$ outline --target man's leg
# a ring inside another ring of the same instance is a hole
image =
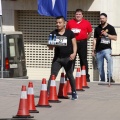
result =
[[[72,62],[69,58],[66,58],[62,59],[63,66],[66,72],[66,74],[68,78],[70,81],[70,83],[72,91],[72,99],[77,99],[77,95],[75,85],[75,80],[73,76],[73,60]]]
[[[86,68],[86,72],[87,82],[90,82],[90,78],[89,80],[90,75],[88,73],[88,68],[87,55],[87,40],[83,40],[79,42],[77,42],[77,52],[79,56],[80,62],[81,69],[84,64]]]
[[[51,75],[55,75],[56,78],[58,74],[58,73],[61,68],[61,66],[60,59],[58,58],[54,58],[52,62],[51,73],[50,77],[48,81],[47,91],[49,92],[50,85],[51,81]]]
[[[73,72],[75,68],[76,58],[76,56],[75,59],[73,61]]]
[[[105,51],[104,49],[105,58],[107,61],[107,80],[108,82],[110,77],[110,81],[113,82],[115,81],[112,79],[112,77],[113,65],[113,61],[111,55],[111,49],[106,49]]]
[[[101,52],[103,51],[99,52],[96,54],[97,64],[99,72],[99,73],[101,80],[101,81],[105,82],[105,78],[104,67],[104,54]]]

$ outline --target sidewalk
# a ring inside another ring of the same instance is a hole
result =
[[[98,85],[98,83],[96,82],[90,82],[92,83],[88,83],[88,84],[90,88],[85,90],[84,92],[80,92],[80,91],[77,92],[79,97],[78,100],[74,101],[73,101],[69,99],[59,99],[63,102],[59,103],[51,103],[49,104],[53,106],[50,108],[39,108],[38,106],[37,111],[38,109],[39,113],[31,113],[30,115],[34,116],[34,119],[37,120],[119,120],[120,118],[120,85],[111,85],[109,88],[108,85]],[[9,118],[8,120],[13,116],[17,114],[18,108],[21,92],[21,86],[24,85],[28,86],[28,84],[29,80],[20,80],[16,79],[18,80],[0,80],[0,120],[4,120],[5,118]],[[39,94],[41,87],[41,81],[35,80],[33,81],[34,89],[35,96],[39,96]],[[35,97],[35,104],[37,104],[39,99],[38,97]],[[57,80],[57,90],[58,88],[59,83]]]

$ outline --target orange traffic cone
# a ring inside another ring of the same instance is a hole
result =
[[[47,91],[46,79],[44,77],[42,80],[42,83],[40,95],[38,105],[37,103],[36,107],[51,107],[49,104],[48,98]]]
[[[68,78],[67,79],[67,94],[70,95],[72,94],[71,86]]]
[[[33,116],[30,116],[29,112],[28,105],[27,95],[26,86],[22,86],[21,92],[22,90],[21,95],[21,96],[19,104],[19,108],[16,116],[13,116],[13,118],[33,118]]]
[[[50,86],[49,97],[48,96],[49,102],[53,102],[57,103],[62,102],[58,100],[57,92],[55,79],[55,75],[51,75],[51,82]]]
[[[40,113],[38,112],[40,111],[36,110],[35,105],[34,96],[33,83],[31,82],[29,82],[28,87],[27,97],[28,99],[28,108],[30,113]]]
[[[60,83],[59,87],[58,98],[69,99],[69,97],[67,95],[67,85],[65,79],[64,72],[62,72],[61,75]]]
[[[81,79],[82,77],[82,84],[83,88],[89,88],[87,84],[86,75],[86,70],[85,66],[82,66],[82,74]]]
[[[82,82],[80,69],[81,68],[77,68],[76,73],[75,83],[76,85],[76,91],[84,91],[82,87]]]

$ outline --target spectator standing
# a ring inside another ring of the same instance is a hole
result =
[[[107,81],[109,81],[109,77],[111,82],[116,82],[112,79],[113,63],[111,55],[111,40],[112,40],[116,41],[117,39],[117,35],[114,27],[108,23],[107,22],[107,14],[103,13],[101,13],[100,16],[100,25],[96,27],[94,33],[93,48],[92,55],[94,56],[96,52],[96,54],[97,64],[101,80],[101,81],[105,82],[105,78],[104,65],[104,58],[106,59],[107,63]]]
[[[87,54],[87,40],[91,37],[92,33],[92,27],[89,21],[84,19],[83,16],[83,10],[81,9],[76,9],[75,14],[75,18],[68,21],[67,26],[66,24],[66,29],[69,29],[73,31],[77,42],[77,51],[80,61],[80,66],[82,67],[84,65],[86,66],[86,70],[87,82],[90,82],[90,78],[89,80],[90,75],[88,73],[88,69]],[[75,66],[75,59],[74,61],[74,68]]]

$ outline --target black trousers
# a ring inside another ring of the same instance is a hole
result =
[[[51,75],[55,75],[57,77],[59,71],[63,66],[65,70],[67,76],[70,81],[70,85],[71,85],[72,92],[76,92],[75,83],[75,81],[73,75],[73,61],[71,61],[69,57],[65,58],[61,58],[55,57],[54,58],[52,62],[51,73]],[[49,92],[50,85],[51,81],[51,80],[50,78],[48,82],[47,91]],[[51,76],[49,77],[51,78]]]
[[[84,65],[86,66],[86,74],[87,78],[89,78],[88,69],[87,55],[87,39],[83,40],[81,40],[77,42],[77,51],[80,61],[80,66],[82,69],[83,64]],[[75,67],[75,63],[76,59],[75,57],[74,63],[74,67]]]

